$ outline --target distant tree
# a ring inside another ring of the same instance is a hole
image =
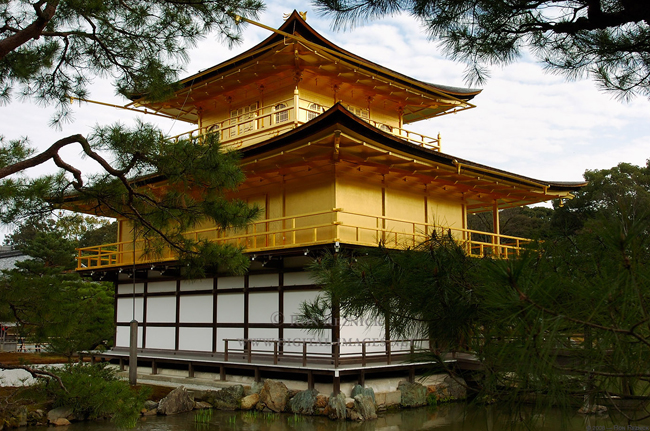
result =
[[[553,72],[562,73],[572,79],[587,75],[595,79],[598,84],[624,98],[637,94],[650,97],[650,4],[645,0],[414,0],[314,0],[320,11],[334,15],[336,28],[404,11],[410,14],[422,23],[432,40],[440,40],[451,59],[468,62],[467,79],[471,82],[480,83],[490,75],[485,65],[505,65],[517,60],[526,48]]]
[[[543,239],[548,238],[551,234],[550,229],[550,225],[553,213],[553,209],[544,207],[518,207],[503,210],[499,212],[500,234],[532,239]],[[470,229],[488,232],[494,232],[493,227],[493,221],[492,212],[487,212],[483,213],[473,214],[468,216],[468,225]]]
[[[609,169],[597,170],[587,170],[583,176],[590,184],[575,193],[575,198],[567,201],[561,206],[557,205],[552,218],[552,229],[562,235],[572,235],[583,229],[588,222],[598,216],[605,216],[622,221],[630,219],[631,220],[644,216],[650,209],[650,161],[644,166],[638,166],[626,163],[622,163]]]
[[[79,241],[70,235],[70,219],[62,223],[68,230],[51,220],[37,220],[25,225],[10,237],[10,243],[27,255],[29,259],[15,263],[16,269],[2,271],[0,275],[0,320],[17,322],[19,333],[33,341],[45,344],[49,350],[70,357],[78,351],[112,345],[114,326],[113,286],[109,283],[100,283],[82,279],[75,271],[75,248]]]
[[[541,245],[541,252],[529,252],[520,260],[495,261],[479,292],[481,316],[494,323],[481,329],[482,338],[472,347],[489,372],[484,383],[486,392],[493,393],[516,404],[522,399],[534,399],[539,406],[561,405],[570,407],[584,403],[587,407],[604,403],[616,405],[618,398],[650,399],[650,367],[644,358],[650,355],[650,265],[650,240],[647,231],[650,221],[650,212],[629,217],[628,209],[620,209],[627,216],[614,218],[605,213],[597,214],[575,235],[556,238]],[[649,413],[625,413],[639,418]]]
[[[45,218],[40,217],[23,220],[12,232],[5,237],[5,244],[13,246],[14,248],[21,249],[28,245],[38,235],[44,232],[55,230],[61,234],[64,238],[69,240],[77,246],[82,247],[90,241],[90,245],[113,242],[117,237],[117,228],[116,223],[109,220],[100,218],[67,212],[61,211],[58,214]],[[100,238],[95,242],[93,238]]]

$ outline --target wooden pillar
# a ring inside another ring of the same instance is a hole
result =
[[[492,242],[495,246],[492,254],[500,255],[500,248],[497,246],[500,242],[498,235],[500,235],[500,224],[499,219],[498,200],[495,199],[493,203],[493,231],[495,235]]]
[[[314,389],[314,381],[313,372],[312,370],[308,370],[307,376],[308,378],[308,388],[309,390]]]
[[[334,396],[338,395],[341,392],[340,387],[340,378],[339,371],[335,369],[334,373],[333,384],[333,392]]]
[[[299,90],[297,85],[294,90],[294,122],[295,126],[297,126],[299,118],[299,100],[300,102],[299,95]]]
[[[135,319],[130,322],[130,334],[129,357],[129,382],[131,386],[137,385],[137,349],[138,327],[138,323]]]
[[[194,376],[194,366],[192,362],[190,362],[188,366],[188,376],[189,378],[193,378]]]

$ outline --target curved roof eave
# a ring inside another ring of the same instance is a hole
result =
[[[412,86],[418,86],[423,90],[435,93],[442,93],[466,101],[472,99],[483,90],[435,84],[426,82],[412,78],[370,61],[343,49],[322,36],[304,21],[295,9],[291,15],[278,30],[290,34],[296,34],[311,42],[335,51],[358,62],[358,66],[373,69],[378,73]],[[197,84],[216,75],[224,73],[262,54],[265,48],[283,39],[282,34],[274,33],[253,47],[231,59],[183,79],[179,83],[187,88]],[[304,29],[306,32],[299,31]]]
[[[327,111],[304,125],[264,142],[247,147],[240,150],[245,158],[252,157],[289,144],[301,139],[305,139],[337,123],[349,129],[363,128],[363,135],[372,140],[409,154],[427,159],[440,164],[455,168],[461,167],[464,172],[475,170],[477,174],[483,175],[487,174],[491,177],[530,186],[535,185],[541,188],[563,192],[576,191],[588,184],[584,181],[580,182],[548,181],[536,179],[517,174],[464,159],[416,145],[377,128],[367,123],[350,112],[338,103]]]

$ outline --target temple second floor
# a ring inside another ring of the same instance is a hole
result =
[[[499,210],[566,197],[585,183],[551,183],[528,178],[461,159],[411,143],[375,127],[337,104],[313,121],[258,144],[241,149],[241,167],[247,178],[233,196],[261,209],[260,217],[242,230],[222,229],[208,223],[198,225],[185,233],[189,238],[235,244],[252,254],[329,245],[335,247],[384,245],[397,248],[414,246],[434,233],[450,235],[466,246],[468,253],[478,256],[490,255],[504,257],[518,253],[528,240],[489,232],[480,232],[467,229],[468,214],[490,211],[498,227]],[[120,220],[117,242],[79,250],[79,269],[112,268],[127,265],[172,262],[177,258],[170,250],[155,254],[145,254],[146,243],[131,236],[132,229],[128,221]],[[164,178],[158,178],[158,185],[164,186]]]

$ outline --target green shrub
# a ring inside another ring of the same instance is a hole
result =
[[[114,369],[105,364],[86,365],[82,364],[73,364],[58,368],[47,369],[60,377],[68,392],[64,390],[53,380],[40,384],[39,389],[47,394],[48,398],[53,399],[55,407],[64,406],[72,408],[74,415],[81,419],[111,418],[118,427],[131,428],[135,426],[149,391],[132,389],[127,382],[121,380],[117,377]]]

